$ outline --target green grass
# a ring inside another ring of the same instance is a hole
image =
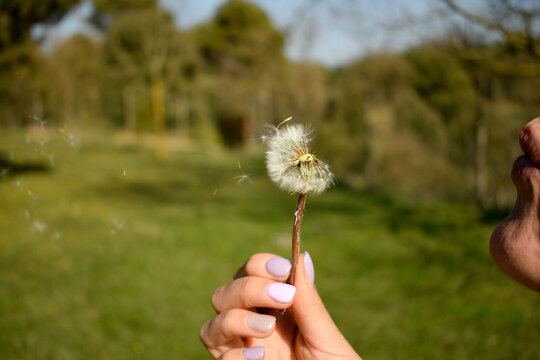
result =
[[[24,133],[0,132],[0,152],[18,165],[35,161],[48,164],[47,154],[55,152],[54,165],[47,171],[12,174],[0,180],[0,359],[209,359],[197,336],[201,324],[214,315],[209,299],[215,288],[230,280],[235,270],[253,253],[265,251],[288,256],[295,198],[279,191],[265,178],[262,151],[226,152],[213,149],[188,149],[171,153],[168,162],[157,163],[150,148],[115,144],[111,138],[87,135],[77,150],[55,135],[44,146],[24,141]],[[374,192],[355,192],[337,187],[318,197],[308,197],[302,232],[302,248],[311,252],[316,268],[316,283],[331,314],[357,351],[366,359],[536,359],[540,351],[540,319],[537,314],[540,303],[538,295],[506,278],[493,266],[488,253],[488,240],[496,220],[487,221],[480,210],[471,205],[403,200],[396,196]],[[235,184],[238,160],[254,183]]]

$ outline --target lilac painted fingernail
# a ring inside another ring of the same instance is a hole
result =
[[[283,303],[287,303],[292,300],[297,289],[292,285],[281,283],[274,283],[269,286],[267,291],[269,296],[276,301]]]
[[[253,347],[247,348],[243,351],[243,356],[248,360],[255,360],[262,359],[264,355],[265,349],[263,346],[257,346]]]
[[[304,258],[305,272],[308,280],[312,285],[314,282],[314,278],[315,274],[314,273],[314,268],[312,260],[308,252],[307,251],[303,253],[305,254]]]
[[[280,277],[286,276],[289,272],[292,266],[291,262],[287,259],[280,257],[276,257],[269,260],[266,265],[266,268],[269,273],[275,276]]]

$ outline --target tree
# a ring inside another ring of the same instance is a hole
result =
[[[0,52],[3,52],[9,48],[26,42],[30,40],[30,28],[35,24],[39,22],[58,22],[73,4],[80,2],[79,0],[4,0],[0,2]]]
[[[36,81],[42,61],[41,56],[37,49],[35,44],[30,35],[30,30],[33,25],[39,22],[58,22],[72,5],[76,4],[80,0],[1,0],[0,5],[0,106],[1,110],[0,125],[11,125],[28,123],[29,115],[42,115],[43,106],[41,85]]]
[[[217,114],[219,126],[225,142],[230,145],[243,145],[252,137],[254,129],[264,122],[274,122],[272,118],[264,117],[269,112],[261,110],[272,106],[273,89],[280,71],[285,63],[283,55],[283,36],[274,28],[266,14],[256,6],[243,0],[230,0],[221,6],[212,20],[196,29],[196,35],[202,55],[209,69],[219,81],[218,92],[222,102]]]
[[[165,133],[166,129],[166,90],[170,89],[187,73],[186,68],[192,66],[192,55],[191,44],[188,37],[177,30],[174,26],[171,16],[167,13],[158,9],[149,9],[147,10],[134,10],[117,16],[113,24],[107,32],[107,37],[105,48],[108,65],[113,69],[114,75],[125,84],[124,92],[137,84],[143,84],[149,89],[154,129],[156,136],[156,156],[160,159],[166,159]]]
[[[540,76],[540,2],[532,0],[491,0],[487,1],[484,8],[471,9],[461,5],[455,0],[441,0],[449,10],[465,19],[467,23],[475,25],[475,34],[462,31],[463,26],[456,22],[453,40],[457,43],[456,49],[463,58],[490,72],[501,75],[515,76],[536,77]],[[468,26],[468,31],[472,28]]]
[[[473,8],[464,6],[455,0],[440,0],[452,14],[459,16],[454,20],[454,29],[448,43],[454,52],[466,66],[474,83],[477,95],[475,125],[475,167],[476,171],[475,180],[477,202],[486,207],[488,203],[488,140],[490,131],[488,127],[487,108],[494,96],[494,84],[499,77],[514,78],[529,78],[534,79],[540,77],[540,2],[532,0],[517,1],[513,0],[489,0],[483,8]],[[474,28],[474,32],[469,31]]]
[[[62,109],[60,113],[55,114],[55,118],[63,119],[64,124],[79,123],[100,118],[101,102],[100,90],[103,73],[103,67],[102,44],[82,35],[76,35],[58,46],[48,59],[48,71],[41,71],[41,77],[45,84],[49,100],[53,105],[51,110]]]

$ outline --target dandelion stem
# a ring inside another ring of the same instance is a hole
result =
[[[298,202],[295,214],[295,219],[293,228],[292,245],[292,266],[289,277],[286,282],[293,285],[295,281],[295,274],[299,256],[300,236],[301,223],[302,221],[304,208],[305,206],[306,194],[302,192],[299,196]]]

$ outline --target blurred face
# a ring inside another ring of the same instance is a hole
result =
[[[522,130],[520,134],[520,144],[524,154],[516,159],[510,176],[517,190],[517,198],[513,209],[509,216],[496,228],[492,235],[490,243],[490,249],[492,257],[497,266],[510,277],[522,284],[540,293],[540,117],[529,122]]]

